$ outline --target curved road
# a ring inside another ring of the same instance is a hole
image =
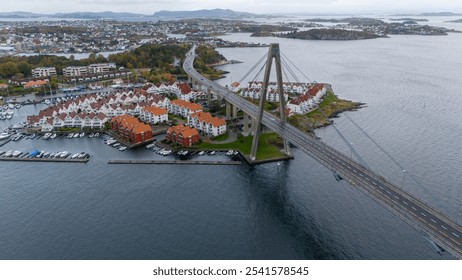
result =
[[[262,123],[276,133],[296,146],[301,150],[347,181],[352,185],[368,195],[383,206],[422,233],[430,240],[456,257],[462,260],[462,227],[447,217],[396,186],[387,181],[379,175],[368,169],[326,144],[304,133],[291,125],[264,111]],[[254,118],[258,115],[259,108],[220,85],[203,77],[193,67],[195,55],[195,45],[186,56],[183,68],[191,78],[238,107]]]

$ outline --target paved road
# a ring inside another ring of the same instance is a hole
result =
[[[291,125],[264,111],[262,123],[269,128],[296,146],[301,150],[347,181],[352,185],[368,195],[383,206],[422,233],[429,239],[458,258],[462,260],[462,227],[447,217],[391,183],[384,178],[354,161],[342,153],[315,138],[304,133]],[[209,88],[229,102],[238,107],[251,116],[256,117],[258,113],[258,107],[235,94],[224,87],[201,76],[193,67],[195,47],[193,47],[187,55],[183,68],[194,80]]]

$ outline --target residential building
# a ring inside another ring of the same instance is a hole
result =
[[[197,129],[182,125],[179,125],[171,127],[166,131],[166,139],[167,139],[184,147],[190,147],[195,144],[199,142],[199,133]]]
[[[155,124],[168,121],[168,113],[166,109],[152,106],[147,106],[140,109],[140,119],[146,123]]]
[[[32,74],[34,78],[45,77],[55,76],[57,75],[56,68],[54,67],[37,67],[39,68],[35,68],[32,70]]]
[[[43,80],[39,80],[37,81],[30,81],[23,85],[25,86],[22,86],[26,89],[31,88],[38,88],[48,84],[48,82]]]
[[[211,117],[210,113],[204,112],[197,112],[192,114],[188,119],[188,124],[191,126],[196,128],[200,132],[205,134],[209,136],[215,137],[226,133],[226,124],[225,120],[215,117]]]
[[[66,76],[83,76],[88,74],[88,68],[85,66],[70,66],[63,68],[63,75]]]
[[[110,122],[112,130],[113,130],[119,135],[122,140],[127,142],[131,144],[139,144],[152,139],[153,135],[152,134],[152,130],[150,126],[146,124],[141,122],[137,119],[131,116],[127,115],[121,115],[123,116],[113,117]]]
[[[171,100],[167,107],[168,112],[172,114],[181,116],[185,118],[189,118],[192,113],[194,113],[202,111],[202,109],[201,105],[193,103],[188,102],[180,99],[176,100]]]
[[[100,64],[92,64],[88,66],[88,73],[91,74],[104,73],[108,73],[111,69],[115,69],[116,67],[115,63],[102,63]],[[120,77],[120,74],[119,75]]]

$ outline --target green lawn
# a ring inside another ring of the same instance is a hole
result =
[[[213,141],[223,141],[229,138],[229,134],[227,131],[226,133],[218,136],[214,138],[213,137]]]
[[[280,152],[281,148],[271,143],[278,143],[278,135],[275,133],[269,133],[267,134],[262,134],[259,139],[259,145],[257,153],[257,160],[262,160],[280,157],[284,156],[284,154]],[[235,141],[230,143],[220,144],[213,144],[204,142],[198,145],[197,148],[204,149],[221,149],[225,150],[227,149],[240,150],[243,155],[250,155],[253,136],[247,136],[247,137],[243,137]]]

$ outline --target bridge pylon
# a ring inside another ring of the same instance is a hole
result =
[[[262,128],[262,121],[268,88],[271,71],[272,67],[273,59],[275,60],[276,71],[277,85],[277,89],[279,96],[279,104],[280,116],[281,120],[285,123],[287,118],[286,115],[285,105],[285,101],[283,89],[282,72],[280,52],[279,43],[274,43],[270,45],[267,59],[264,77],[263,85],[263,89],[262,93],[260,97],[259,107],[259,111],[256,120],[256,125],[252,127],[254,128],[254,133],[251,150],[250,158],[252,161],[256,160],[256,155],[258,148],[258,144],[259,138]],[[284,145],[284,152],[286,155],[290,155],[290,148],[288,143],[286,139],[283,139]]]

